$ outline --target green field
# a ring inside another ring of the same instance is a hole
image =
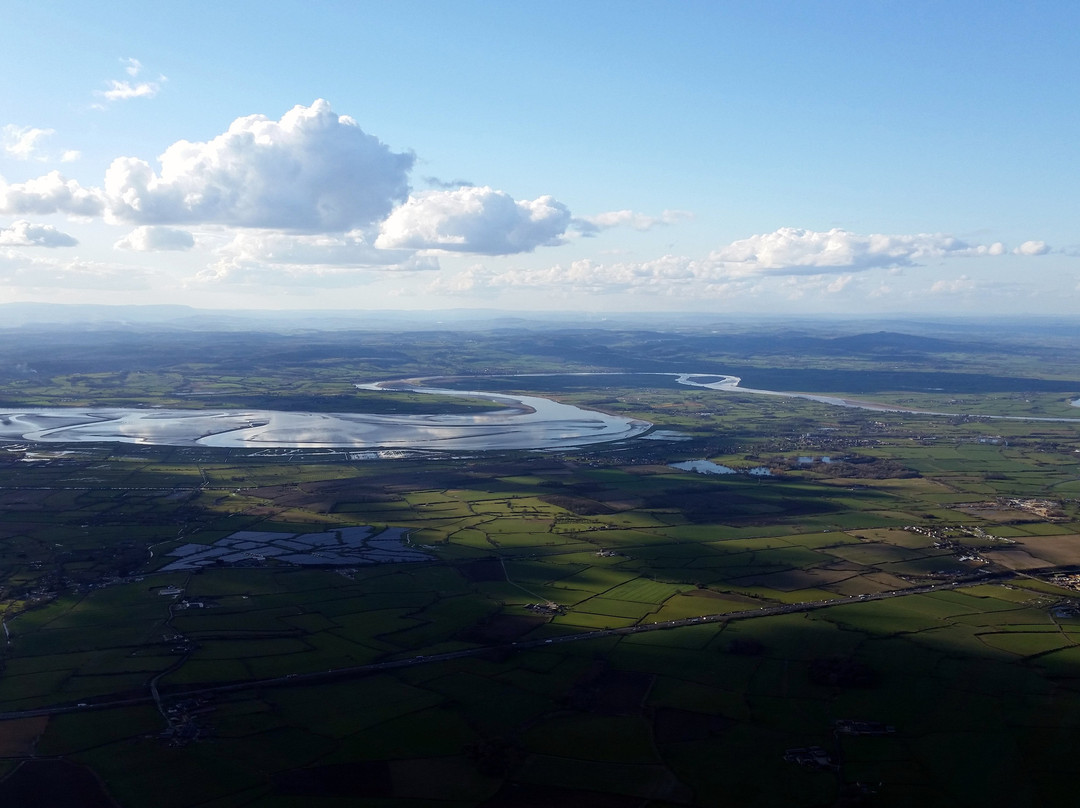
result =
[[[614,332],[577,335],[611,363],[558,359],[544,336],[456,339],[440,335],[335,339],[287,362],[246,341],[251,363],[142,349],[145,370],[125,370],[126,354],[33,378],[0,376],[0,394],[14,402],[269,407],[397,413],[465,411],[478,405],[460,398],[359,394],[351,381],[453,372],[472,390],[471,372],[500,367],[483,389],[521,391],[648,420],[683,440],[642,440],[551,452],[486,452],[448,459],[409,456],[373,461],[320,452],[301,457],[244,450],[93,444],[7,447],[0,461],[0,733],[0,803],[14,764],[35,755],[89,768],[121,808],[217,808],[369,805],[384,808],[572,806],[1072,806],[1072,743],[1080,720],[1080,593],[1065,575],[1080,565],[1080,423],[985,420],[987,414],[1063,417],[1072,350],[949,353],[947,371],[903,356],[736,356],[707,334],[652,337]],[[358,525],[404,528],[428,561],[303,568],[269,559],[164,574],[167,553],[186,544],[209,545],[237,531],[316,532]],[[634,371],[670,366],[669,345],[680,345],[679,363],[812,390],[940,411],[965,406],[963,418],[831,407],[811,401],[688,388]],[[768,468],[769,476],[693,474],[668,463],[706,458],[734,469]],[[824,767],[785,760],[785,752],[820,746],[833,762]],[[881,735],[836,732],[838,718],[889,726]],[[606,377],[574,376],[574,370],[611,370]],[[560,371],[523,380],[510,373]]]

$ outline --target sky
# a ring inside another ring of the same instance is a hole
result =
[[[792,0],[468,2],[460,0],[163,2],[0,0],[0,302],[179,304],[216,309],[493,309],[517,311],[703,312],[774,315],[1074,315],[1080,311],[1080,3],[1057,1]]]

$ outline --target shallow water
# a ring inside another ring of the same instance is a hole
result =
[[[742,387],[740,377],[731,375],[720,377],[715,374],[688,374],[667,373],[658,375],[675,375],[677,383],[685,385],[721,391],[803,399],[836,406],[894,413],[954,417],[969,417],[990,420],[1008,420],[1042,422],[1062,422],[1073,423],[1080,422],[1078,418],[1028,416],[1024,415],[989,415],[934,411],[906,408],[869,401],[832,396],[805,393],[777,391]],[[1080,399],[1076,399],[1070,404],[1080,407]]]
[[[733,474],[737,473],[735,469],[706,460],[697,460],[693,461],[685,461],[668,464],[671,468],[675,468],[681,470],[687,470],[705,474]]]
[[[0,440],[23,440],[39,442],[122,442],[155,445],[266,448],[376,447],[455,450],[542,449],[578,446],[633,437],[651,428],[647,422],[599,413],[536,397],[469,393],[419,388],[420,392],[436,392],[479,397],[509,405],[504,409],[470,415],[385,415],[354,413],[325,413],[248,410],[227,411],[106,408],[59,408],[0,412]]]
[[[236,410],[229,411],[109,408],[50,408],[0,411],[0,440],[66,443],[87,442],[122,442],[152,445],[201,446],[232,448],[324,448],[461,450],[542,449],[568,448],[640,436],[652,427],[648,422],[586,410],[540,397],[418,387],[414,381],[356,385],[364,389],[397,389],[483,399],[505,405],[502,409],[471,415],[394,415]],[[742,388],[739,377],[714,374],[643,374],[674,376],[678,383],[712,390],[798,398],[840,406],[913,414],[955,416],[963,414],[904,409],[838,397]],[[1074,422],[1080,419],[1041,417],[979,415],[981,419]],[[666,440],[678,439],[674,433],[663,433]],[[1080,407],[1080,398],[1070,403]]]
[[[694,461],[684,461],[667,464],[672,468],[692,471],[703,474],[748,474],[754,476],[771,476],[771,470],[763,466],[739,470],[705,460],[696,460]]]

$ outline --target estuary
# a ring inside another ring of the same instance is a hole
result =
[[[454,389],[426,385],[452,381],[448,377],[391,381],[356,385],[358,389],[428,393],[484,400],[500,405],[498,409],[472,414],[413,414],[331,413],[267,410],[196,410],[145,408],[48,408],[0,411],[0,440],[51,443],[122,442],[152,445],[199,446],[226,448],[375,448],[465,451],[568,448],[638,437],[653,427],[645,421],[585,409],[538,396]],[[714,374],[642,373],[642,386],[648,386],[648,377],[671,376],[679,384],[727,393],[742,393],[803,399],[838,406],[889,412],[955,417],[965,413],[907,409],[874,402],[816,394],[743,388],[739,377]],[[1080,419],[980,414],[972,417],[994,420],[1076,422]],[[526,374],[512,378],[541,378],[551,374]],[[602,377],[609,374],[575,374]]]

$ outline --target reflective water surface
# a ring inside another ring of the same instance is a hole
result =
[[[249,410],[212,411],[206,410],[102,408],[50,408],[0,411],[0,440],[23,440],[39,442],[122,442],[176,446],[195,445],[232,448],[371,448],[447,450],[558,449],[640,436],[652,427],[648,422],[592,411],[538,397],[424,387],[422,380],[356,385],[363,389],[396,389],[482,399],[504,405],[500,409],[474,414],[383,415],[360,413],[326,413]],[[679,384],[719,391],[799,398],[840,406],[882,411],[955,417],[962,414],[909,409],[839,397],[743,388],[739,377],[716,374],[642,373],[642,386],[648,386],[648,376],[674,376]],[[981,419],[1074,422],[1075,418],[979,415]]]
[[[124,442],[156,445],[267,448],[374,447],[459,450],[559,448],[616,440],[641,434],[652,426],[646,422],[587,410],[537,397],[411,388],[420,391],[481,398],[507,405],[501,409],[470,415],[384,415],[357,413],[324,413],[253,410],[218,411],[200,410],[103,408],[46,408],[29,411],[0,411],[0,440],[25,440],[39,442]]]

